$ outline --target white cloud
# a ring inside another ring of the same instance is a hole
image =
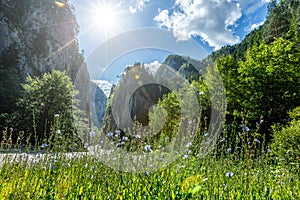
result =
[[[237,21],[241,18],[243,14],[246,15],[250,14],[270,0],[176,0],[175,4],[172,12],[167,10],[159,10],[157,15],[154,19],[157,23],[159,27],[164,27],[171,31],[178,41],[185,41],[189,39],[193,36],[199,36],[211,46],[218,49],[227,44],[231,45],[240,41],[239,36],[235,35],[232,29],[237,26]]]
[[[152,73],[154,76],[155,74],[160,67],[161,65],[162,64],[158,61],[153,61],[152,63],[148,64],[144,64],[145,68],[148,69],[149,69],[150,73]]]
[[[129,11],[133,14],[139,11],[141,11],[146,7],[146,3],[147,3],[151,0],[130,0],[130,2]]]
[[[245,28],[246,33],[247,32],[251,32],[252,30],[256,29],[265,23],[263,22],[259,23],[256,23],[252,24],[249,26]]]

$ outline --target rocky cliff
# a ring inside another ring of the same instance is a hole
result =
[[[159,99],[162,99],[164,95],[170,92],[170,87],[178,85],[176,82],[182,82],[186,79],[190,81],[198,79],[200,74],[189,60],[192,60],[181,56],[171,55],[165,60],[164,65],[157,68],[154,72],[149,65],[144,65],[136,64],[127,68],[121,77],[119,84],[112,91],[105,115],[104,127],[103,128],[104,133],[113,132],[118,129],[121,129],[125,127],[132,127],[132,120],[137,122],[143,126],[147,126],[149,122],[149,112],[154,105],[158,103]],[[113,106],[115,110],[111,110]],[[121,127],[117,127],[118,123]],[[163,87],[165,86],[171,86],[169,87]],[[117,116],[113,116],[114,113]],[[119,117],[116,120],[115,117]],[[178,72],[176,76],[176,72]]]
[[[110,90],[111,88],[111,84],[107,83],[108,84],[104,84],[104,82],[91,80],[91,86],[90,84],[91,100],[90,104],[91,106],[91,116],[92,124],[100,128],[102,126],[107,103],[108,96],[110,91],[108,92],[108,88]],[[101,89],[101,86],[104,86],[104,88],[102,87]],[[110,84],[110,88],[109,86]]]
[[[0,97],[2,104],[0,107],[0,114],[11,112],[15,100],[18,96],[20,89],[20,83],[23,83],[27,74],[36,76],[53,69],[57,69],[61,71],[66,70],[79,91],[78,97],[81,101],[80,107],[89,114],[89,75],[84,60],[83,56],[79,51],[78,43],[76,37],[78,35],[79,29],[72,5],[66,0],[55,1],[43,0],[7,0],[0,2],[0,75],[0,90],[5,92],[0,93]]]

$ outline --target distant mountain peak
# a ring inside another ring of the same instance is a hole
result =
[[[108,98],[110,94],[112,86],[114,85],[108,81],[104,80],[91,80],[91,82],[95,83],[103,92],[106,96]]]

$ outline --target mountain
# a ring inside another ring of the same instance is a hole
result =
[[[113,84],[108,81],[104,80],[91,80],[91,82],[97,85],[102,91],[106,96],[108,98],[110,94],[111,90],[113,86]]]
[[[94,125],[100,128],[102,126],[104,118],[108,98],[112,89],[113,85],[109,82],[105,80],[91,80],[90,90],[91,94],[91,103],[90,101],[91,109],[91,117],[93,125]]]
[[[182,83],[184,80],[183,75],[187,80],[191,81],[199,78],[199,73],[191,62],[197,62],[197,61],[184,57],[176,55],[172,55],[167,57],[163,64],[155,62],[151,64],[143,64],[137,63],[126,68],[117,86],[113,88],[107,108],[106,107],[104,126],[103,131],[106,133],[120,129],[127,128],[133,126],[133,121],[137,122],[143,126],[147,126],[149,122],[149,112],[153,106],[157,104],[159,100],[162,100],[165,95],[171,92],[171,89],[165,86],[172,86],[176,87],[176,82]],[[118,116],[118,120],[114,118],[112,106],[114,109],[114,113]],[[176,74],[181,74],[182,76],[173,76]],[[119,124],[120,128],[117,124]]]
[[[109,95],[110,94],[105,94],[105,92],[100,88],[98,84],[95,83],[95,81],[91,81],[90,88],[91,96],[91,100],[90,104],[91,108],[91,116],[92,124],[100,128],[103,122],[105,112],[107,101],[107,95]],[[105,87],[106,89],[109,87]]]
[[[20,96],[21,92],[20,84],[24,83],[27,75],[38,76],[53,69],[64,71],[69,75],[79,91],[77,98],[81,100],[80,105],[81,109],[85,110],[87,115],[89,115],[89,83],[90,77],[82,53],[80,53],[78,43],[76,38],[79,32],[79,28],[74,13],[74,8],[68,1],[64,0],[59,2],[55,1],[41,0],[17,0],[13,1],[0,1],[0,64],[0,97],[1,101],[0,110],[1,115],[0,124],[3,125],[4,121],[4,116],[13,112],[15,108],[16,99]]]

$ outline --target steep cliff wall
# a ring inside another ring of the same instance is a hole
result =
[[[19,85],[25,81],[25,77],[29,74],[35,76],[56,69],[61,71],[66,70],[68,74],[76,84],[79,91],[78,97],[81,101],[81,108],[89,114],[89,75],[84,60],[83,56],[79,51],[78,43],[76,37],[78,35],[79,29],[74,13],[74,9],[68,1],[62,0],[58,1],[46,0],[13,0],[0,1],[0,76],[0,89],[4,89],[8,92],[1,92],[0,97],[2,104],[0,108],[0,113],[9,113],[13,107],[14,102],[20,89]]]

